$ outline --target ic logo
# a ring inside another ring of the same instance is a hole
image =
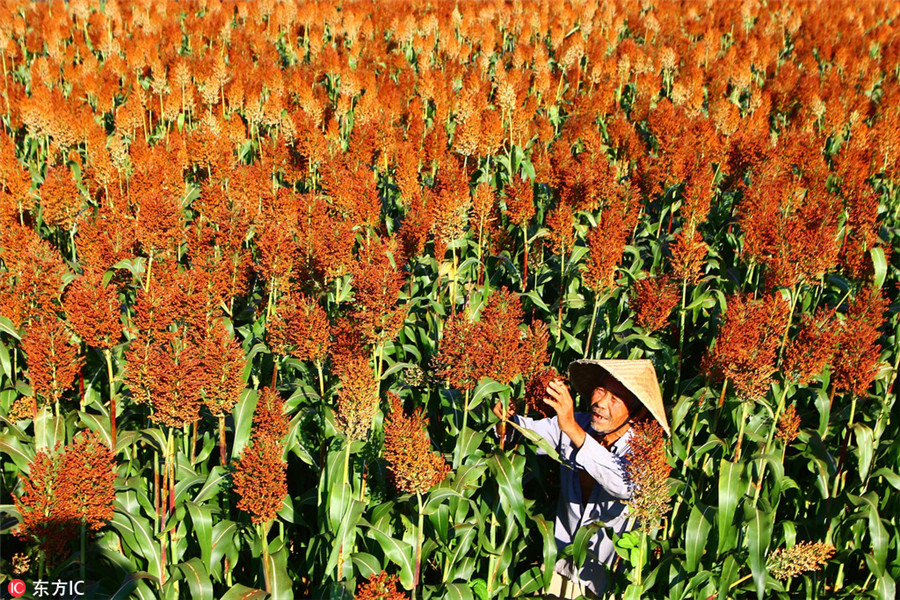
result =
[[[11,581],[10,580],[8,588],[10,594],[13,598],[17,598],[23,596],[26,591],[26,585],[24,581],[20,579],[15,579]]]

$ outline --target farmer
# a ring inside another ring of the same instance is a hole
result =
[[[569,379],[586,404],[589,412],[575,412],[575,404],[568,388],[560,378],[551,381],[546,391],[550,398],[546,401],[556,412],[556,416],[537,420],[517,415],[513,405],[508,406],[507,418],[520,427],[538,433],[559,452],[561,487],[554,532],[559,553],[573,541],[578,530],[597,520],[605,524],[591,538],[584,564],[579,570],[569,558],[558,559],[545,598],[578,598],[581,594],[591,599],[601,596],[609,586],[609,570],[616,556],[611,531],[621,535],[634,526],[624,502],[632,497],[625,467],[632,422],[651,416],[657,419],[667,433],[669,429],[654,368],[650,360],[576,360],[569,365]],[[502,403],[497,403],[493,410],[497,418],[503,418]],[[509,434],[514,437],[515,428],[509,427]],[[538,448],[538,454],[547,454]]]

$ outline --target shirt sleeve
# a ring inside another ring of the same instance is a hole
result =
[[[518,415],[514,415],[508,419],[520,427],[537,433],[542,437],[554,448],[559,449],[562,433],[558,425],[558,419],[556,416],[537,420]],[[522,439],[522,435],[512,427],[507,427],[507,439],[518,442]],[[547,452],[543,450],[540,446],[535,446],[536,453],[539,455],[547,455]]]
[[[628,477],[625,470],[626,460],[622,457],[615,454],[603,446],[588,433],[582,446],[574,455],[575,463],[586,471],[613,497],[625,500],[630,499],[632,495]]]

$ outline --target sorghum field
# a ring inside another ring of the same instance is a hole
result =
[[[900,258],[900,4],[888,2],[555,2],[362,2],[9,0],[0,3],[0,333],[1,579],[22,578],[35,598],[37,581],[81,581],[87,598],[516,598],[538,594],[558,557],[553,535],[559,468],[532,443],[499,447],[491,408],[499,400],[537,414],[547,380],[577,358],[651,358],[659,374],[673,434],[649,428],[630,451],[638,528],[617,540],[623,572],[613,590],[630,598],[894,598],[900,571],[900,409],[897,404]],[[564,551],[583,561],[591,527]]]

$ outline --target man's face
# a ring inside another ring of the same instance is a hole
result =
[[[617,381],[610,377],[605,377],[600,386],[594,389],[591,398],[591,410],[592,416],[591,427],[596,433],[607,434],[616,430],[629,420],[630,412],[625,400],[628,395],[627,390]]]

